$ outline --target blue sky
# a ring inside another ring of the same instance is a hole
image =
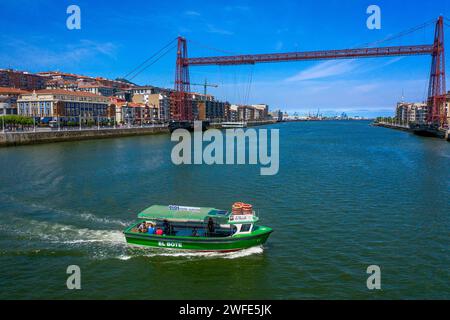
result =
[[[11,68],[30,71],[56,70],[112,78],[123,76],[178,35],[185,36],[189,41],[189,56],[224,55],[223,51],[238,53],[262,53],[351,48],[385,38],[406,30],[442,15],[450,17],[450,1],[412,1],[318,0],[265,2],[261,1],[106,1],[0,0],[0,10],[2,18],[0,33],[0,68]],[[391,113],[397,101],[404,95],[405,100],[420,101],[426,98],[431,57],[427,56],[416,57],[285,63],[230,67],[195,67],[190,70],[191,82],[203,82],[205,78],[220,85],[218,89],[211,88],[210,93],[233,103],[268,103],[272,109],[277,108],[291,112],[314,112],[319,108],[327,114],[346,112],[350,114],[371,115],[383,115]],[[175,56],[174,50],[133,80],[139,84],[149,84],[173,87]],[[430,25],[414,33],[380,45],[432,44],[434,26]],[[71,3],[81,7],[81,30],[67,30],[66,25],[66,9]],[[369,30],[366,26],[366,9],[371,3],[381,7],[381,30]]]

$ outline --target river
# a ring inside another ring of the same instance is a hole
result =
[[[173,144],[168,135],[145,136],[15,147],[0,149],[0,299],[7,299],[268,299],[389,299],[450,298],[450,144],[438,139],[418,137],[409,133],[371,126],[365,121],[283,123],[259,128],[280,130],[280,170],[276,176],[261,176],[259,165],[202,165],[176,166],[169,160]],[[127,247],[121,230],[131,222],[139,211],[153,204],[176,204],[229,209],[234,201],[250,202],[259,212],[261,222],[275,230],[264,247],[226,254],[172,252]],[[81,290],[68,290],[66,269],[70,264],[81,267]],[[367,290],[368,265],[378,265],[381,270],[381,290]]]

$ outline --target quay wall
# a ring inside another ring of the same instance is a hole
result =
[[[375,126],[382,127],[399,130],[404,131],[406,131],[414,133],[414,130],[406,126],[396,125],[397,124],[378,123],[374,123],[371,125]],[[442,138],[450,142],[450,130],[445,131],[439,130],[441,131],[437,131],[435,135],[432,135],[440,138]]]
[[[392,124],[382,123],[374,123],[371,125],[375,126],[388,128],[404,131],[414,132],[408,126],[404,126]]]
[[[170,133],[167,127],[145,127],[143,128],[128,128],[104,129],[96,130],[98,129],[81,130],[43,131],[8,132],[0,133],[0,147],[27,145],[48,143],[85,140],[135,136],[143,135],[164,134]],[[273,121],[248,122],[248,126],[254,126],[271,124],[276,123]],[[221,124],[214,124],[209,127],[212,128],[221,128]]]
[[[264,120],[262,121],[248,121],[247,123],[247,127],[259,126],[264,125],[276,124],[278,122],[275,120]],[[209,127],[210,128],[218,129],[222,129],[222,124],[220,123],[211,123]]]
[[[100,139],[144,135],[169,133],[168,127],[152,127],[150,128],[130,128],[116,129],[84,130],[78,131],[74,130],[66,131],[40,131],[32,132],[34,131],[22,132],[10,132],[0,133],[0,147],[14,146],[36,144],[71,141],[94,139]]]

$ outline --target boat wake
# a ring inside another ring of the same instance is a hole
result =
[[[261,246],[244,249],[239,251],[222,253],[218,252],[205,252],[183,251],[171,249],[136,247],[130,247],[126,242],[123,233],[118,230],[99,230],[86,228],[65,224],[19,218],[15,218],[13,225],[7,228],[0,224],[0,231],[11,236],[21,241],[25,239],[34,241],[28,241],[36,249],[40,249],[39,241],[45,244],[51,244],[54,249],[64,251],[71,250],[80,251],[94,259],[117,259],[126,261],[135,258],[153,258],[162,257],[188,259],[236,259],[263,253],[263,247]]]
[[[2,231],[8,231],[12,234],[34,240],[40,240],[52,243],[71,244],[83,243],[102,242],[110,244],[125,244],[125,241],[122,232],[115,230],[96,230],[85,228],[80,228],[72,225],[68,225],[57,223],[52,223],[33,220],[17,219],[16,225]],[[17,225],[21,226],[20,229]]]
[[[32,202],[30,203],[25,202],[19,199],[14,196],[7,195],[3,195],[2,198],[4,197],[6,201],[15,203],[26,208],[26,212],[46,213],[50,213],[56,218],[67,220],[73,220],[77,221],[82,220],[90,222],[94,222],[103,225],[107,225],[125,227],[129,225],[133,221],[131,220],[127,221],[105,217],[100,217],[91,212],[85,211],[79,211],[67,209],[57,208],[41,203]]]
[[[129,260],[133,258],[142,257],[152,258],[155,257],[177,257],[190,259],[201,258],[209,259],[213,258],[230,259],[235,259],[249,256],[263,253],[264,250],[262,246],[254,247],[233,252],[227,252],[223,253],[219,252],[205,252],[185,251],[173,250],[169,249],[139,248],[132,248],[133,252],[129,254],[121,255],[115,258],[122,260]]]

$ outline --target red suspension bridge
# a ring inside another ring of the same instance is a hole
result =
[[[189,67],[213,65],[236,65],[315,60],[346,59],[422,55],[431,55],[432,59],[428,92],[428,106],[427,125],[437,127],[448,127],[446,111],[446,91],[444,39],[444,19],[441,15],[435,23],[434,43],[427,45],[413,45],[367,48],[300,52],[282,53],[239,55],[188,58],[187,39],[178,36],[177,48],[175,82],[175,91],[172,98],[171,115],[174,120],[193,120],[192,105],[190,99],[190,90]]]

